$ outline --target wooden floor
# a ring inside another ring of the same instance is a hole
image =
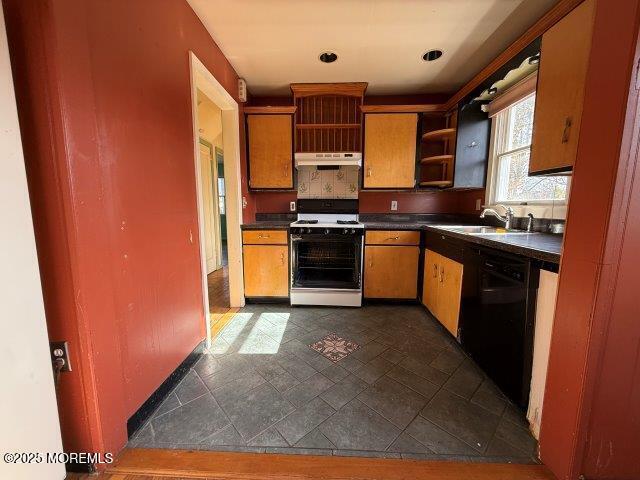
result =
[[[210,317],[212,336],[213,339],[231,319],[233,315],[239,309],[235,308],[230,308],[229,281],[228,274],[228,265],[225,264],[223,267],[213,272],[207,276]]]
[[[182,480],[186,479],[217,480],[227,479],[240,480],[321,480],[503,480],[554,480],[552,474],[542,465],[491,464],[483,463],[466,463],[344,457],[266,454],[147,449],[127,449],[119,457],[115,464],[100,476],[86,477],[81,476],[69,477],[75,480],[90,478],[104,480]]]

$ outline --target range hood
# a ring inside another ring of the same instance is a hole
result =
[[[296,168],[303,166],[323,166],[327,167],[336,166],[355,166],[360,167],[362,162],[362,152],[306,152],[304,153],[295,153],[295,164]]]

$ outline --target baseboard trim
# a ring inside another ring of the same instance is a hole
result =
[[[177,384],[182,380],[189,370],[197,361],[204,351],[205,343],[203,339],[196,347],[185,359],[151,395],[143,404],[127,421],[127,430],[128,438],[131,438],[135,433],[151,416]]]
[[[554,480],[553,476],[544,465],[531,465],[420,460],[274,454],[150,449],[126,449],[112,466],[107,467],[107,473],[121,475],[146,475],[152,477],[176,477],[182,479],[286,480],[407,480]]]

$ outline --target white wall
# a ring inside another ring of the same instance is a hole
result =
[[[2,390],[0,397],[0,453],[35,452],[61,452],[62,448],[50,358],[32,221],[8,50],[3,11],[0,4],[0,215],[2,221],[2,234],[0,240],[0,304],[3,308],[0,323],[0,337],[3,341],[2,351],[3,357]],[[7,463],[0,458],[0,478],[16,480],[25,479],[64,479],[64,465],[43,463],[27,465]]]

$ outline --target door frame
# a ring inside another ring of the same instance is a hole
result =
[[[239,105],[234,99],[191,50],[189,56],[193,136],[193,149],[198,217],[198,233],[200,245],[200,266],[202,281],[203,312],[205,323],[207,347],[211,345],[211,335],[205,247],[204,240],[204,217],[201,176],[199,165],[199,156],[200,140],[198,120],[197,95],[198,89],[204,94],[222,111],[224,166],[225,173],[226,215],[230,307],[244,307],[244,297],[241,232],[242,214]]]

